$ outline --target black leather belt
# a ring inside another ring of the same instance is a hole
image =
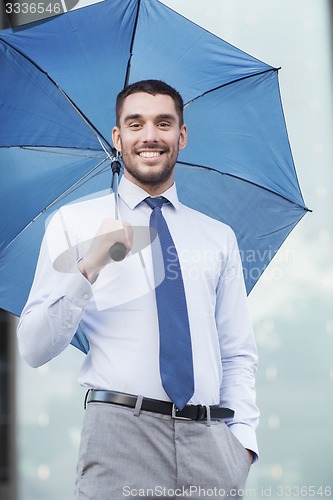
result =
[[[170,402],[163,401],[147,398],[143,398],[141,408],[143,410],[161,414],[168,415],[175,419],[194,420],[198,421],[207,419],[207,410],[206,406],[198,405],[187,405],[180,411]],[[135,408],[138,398],[138,397],[134,395],[104,390],[97,390],[91,389],[86,393],[85,405],[94,402],[110,403],[131,408]],[[232,418],[234,415],[234,411],[228,408],[224,408],[217,405],[209,406],[210,410],[210,419],[221,419]]]

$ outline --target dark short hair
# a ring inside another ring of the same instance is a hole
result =
[[[120,115],[122,111],[124,101],[129,95],[141,92],[156,96],[157,94],[168,95],[174,100],[175,106],[179,119],[180,125],[182,125],[184,121],[183,116],[183,109],[184,105],[183,100],[179,92],[172,87],[166,83],[160,80],[155,80],[142,80],[131,84],[125,87],[118,95],[116,101],[116,122],[118,127],[119,125]]]

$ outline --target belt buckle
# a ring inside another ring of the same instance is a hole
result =
[[[188,417],[179,416],[178,417],[177,412],[180,411],[176,406],[175,404],[172,404],[172,410],[171,415],[173,419],[178,420],[185,420],[189,421],[192,420],[192,419]]]

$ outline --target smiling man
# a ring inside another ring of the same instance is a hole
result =
[[[142,92],[135,92],[125,98],[119,97],[117,107],[117,126],[113,130],[113,141],[117,150],[121,152],[125,168],[125,177],[151,194],[161,194],[172,185],[174,168],[178,155],[178,151],[186,147],[187,131],[182,118],[182,110],[176,110],[175,102],[171,96],[166,94],[150,94]]]
[[[78,467],[76,500],[107,500],[139,495],[154,498],[172,498],[180,496],[195,498],[211,498],[213,491],[218,498],[241,498],[252,460],[257,458],[256,428],[259,414],[255,402],[256,346],[249,316],[241,263],[235,236],[229,227],[179,203],[174,179],[174,170],[179,150],[186,147],[187,129],[183,121],[183,101],[178,92],[163,81],[149,80],[131,84],[118,95],[116,106],[117,123],[112,132],[115,148],[122,154],[124,173],[119,188],[119,211],[123,222],[113,220],[114,199],[111,195],[64,207],[56,214],[46,230],[33,286],[18,327],[18,337],[21,354],[32,366],[42,365],[65,349],[80,325],[91,346],[81,370],[79,382],[88,388]],[[56,269],[50,256],[51,243],[63,238],[61,230],[77,249],[74,272],[65,274]],[[150,228],[152,241],[147,248],[134,252],[136,236],[133,226]],[[121,262],[111,262],[110,249],[115,242],[124,244],[128,256]],[[97,235],[87,249],[84,243],[90,233]],[[146,278],[151,286],[140,287]]]

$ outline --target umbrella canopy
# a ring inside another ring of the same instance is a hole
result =
[[[230,225],[237,235],[243,264],[246,287],[249,292],[289,233],[307,211],[300,190],[289,144],[279,92],[278,70],[234,47],[183,17],[156,0],[108,0],[14,30],[0,31],[0,163],[1,196],[0,203],[0,307],[19,315],[25,303],[31,286],[46,218],[63,204],[110,187],[111,173],[109,157],[114,153],[109,137],[115,120],[114,107],[116,95],[127,84],[143,79],[161,79],[173,86],[182,94],[185,104],[184,115],[189,131],[189,141],[186,149],[180,153],[176,169],[176,179],[180,200],[191,207]],[[72,342],[84,349],[78,334]]]

